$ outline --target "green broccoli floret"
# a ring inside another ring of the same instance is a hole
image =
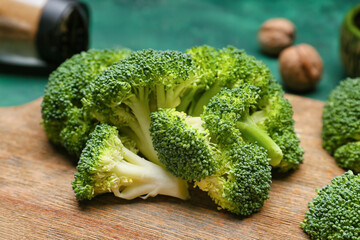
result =
[[[229,135],[236,134],[247,141],[253,142],[263,147],[267,150],[271,165],[284,172],[292,169],[296,169],[302,161],[303,150],[299,144],[299,140],[295,133],[293,126],[292,112],[292,108],[286,99],[284,99],[281,92],[263,88],[263,92],[260,88],[248,84],[244,84],[240,87],[231,89],[224,89],[211,99],[204,112],[203,117],[206,124],[205,128],[209,129],[211,135],[216,136],[217,141],[228,145]]]
[[[271,170],[265,149],[253,143],[248,143],[244,142],[238,137],[234,138],[231,144],[218,144],[214,142],[215,138],[209,136],[209,131],[203,128],[204,122],[198,117],[191,117],[182,112],[178,112],[173,109],[165,109],[151,114],[151,125],[150,130],[152,135],[154,146],[158,154],[160,161],[165,165],[168,170],[176,176],[189,181],[195,181],[195,186],[197,186],[202,190],[208,192],[209,195],[220,208],[225,209],[237,214],[246,216],[258,211],[263,205],[268,196],[271,180]]]
[[[89,200],[97,195],[109,192],[113,192],[116,197],[130,200],[139,197],[145,199],[150,196],[152,197],[159,194],[171,196],[183,199],[188,199],[187,183],[173,176],[163,168],[137,155],[124,146],[118,134],[117,128],[106,124],[99,124],[91,134],[89,139],[81,155],[77,168],[78,172],[75,175],[75,179],[72,184],[77,200]]]
[[[200,181],[204,177],[214,174],[218,166],[216,160],[218,153],[216,147],[210,141],[209,132],[201,126],[203,122],[199,117],[188,117],[185,113],[175,111],[175,109],[170,108],[168,109],[162,109],[156,112],[150,113],[151,121],[150,130],[153,141],[154,147],[158,154],[159,159],[172,174],[185,180],[191,181],[196,180]]]
[[[193,60],[194,64],[196,83],[195,87],[187,90],[188,92],[182,96],[181,103],[176,110],[183,111],[192,116],[199,116],[203,112],[204,108],[213,96],[217,94],[222,88],[232,88],[240,86],[244,83],[248,83],[261,88],[268,85],[270,80],[274,78],[273,77],[270,71],[263,63],[248,55],[243,51],[230,46],[222,49],[218,49],[205,45],[191,48],[187,50],[186,53],[190,54]]]
[[[91,50],[77,54],[60,65],[50,76],[45,91],[42,104],[42,114],[44,127],[51,141],[55,143],[63,146],[71,153],[79,155],[85,144],[89,134],[94,128],[97,121],[88,118],[83,111],[82,99],[86,94],[86,89],[90,82],[94,81],[98,74],[105,70],[108,66],[130,54],[130,50],[124,49],[119,50]]]
[[[293,113],[292,106],[287,99],[284,98],[284,93],[281,86],[273,80],[270,80],[268,88],[263,88],[262,98],[259,105],[261,110],[252,115],[256,120],[258,126],[267,132],[274,142],[278,145],[282,152],[283,156],[280,164],[276,166],[276,169],[281,172],[286,172],[297,169],[302,162],[303,164],[303,158],[304,150],[300,145],[300,141],[294,129],[294,121],[292,117]]]
[[[207,191],[209,195],[220,208],[225,209],[233,213],[240,215],[247,216],[259,211],[263,207],[265,200],[269,198],[268,194],[270,189],[271,177],[271,168],[267,154],[265,149],[253,143],[239,142],[222,150],[222,155],[217,159],[220,163],[216,173],[195,182],[195,186],[198,186],[202,191]]]
[[[347,150],[360,152],[359,144],[351,144],[350,146],[339,149],[342,146],[354,142],[360,142],[360,136],[360,78],[351,79],[349,78],[340,83],[340,85],[333,90],[329,96],[325,104],[322,117],[323,123],[322,134],[323,142],[323,146],[331,155],[335,155],[335,159],[338,163],[340,167],[356,171],[360,168],[353,168],[360,165],[360,158],[354,160],[350,159],[355,156],[352,152],[346,153]],[[345,160],[346,156],[350,158],[349,160]],[[340,153],[336,154],[337,150]],[[353,162],[357,160],[357,163]]]
[[[356,142],[350,142],[338,148],[335,152],[334,156],[339,166],[345,169],[350,169],[357,173],[360,173],[360,141]]]
[[[360,175],[354,175],[352,171],[348,171],[341,176],[336,177],[332,180],[332,184],[329,184],[321,189],[316,189],[317,195],[309,205],[309,211],[305,214],[305,218],[301,224],[302,229],[312,238],[320,240],[325,239],[351,239],[356,240],[360,239],[360,220],[359,216],[360,210]]]
[[[176,51],[157,51],[149,49],[131,53],[126,59],[121,60],[110,67],[99,76],[96,81],[92,82],[88,89],[88,94],[85,100],[87,112],[96,119],[101,122],[106,122],[118,127],[120,131],[133,136],[139,147],[140,152],[148,159],[156,164],[160,164],[153,146],[149,130],[150,124],[150,113],[160,108],[175,107],[180,104],[180,98],[187,88],[193,84],[193,68],[190,56]]]

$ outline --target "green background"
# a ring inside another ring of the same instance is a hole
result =
[[[345,77],[339,54],[339,31],[346,12],[360,1],[343,1],[317,0],[295,1],[288,0],[272,1],[267,0],[255,1],[215,0],[89,0],[85,1],[90,8],[91,17],[90,36],[90,48],[103,48],[126,47],[134,50],[150,48],[159,49],[185,50],[195,45],[206,44],[220,48],[229,45],[244,49],[248,54],[253,55],[267,64],[280,83],[277,59],[268,57],[261,53],[257,41],[257,32],[262,23],[269,18],[278,17],[284,17],[293,21],[297,29],[297,34],[295,44],[306,43],[313,45],[318,51],[324,61],[324,70],[322,79],[316,90],[302,95],[316,99],[325,100],[330,91]],[[0,106],[20,105],[42,96],[44,87],[47,81],[47,76],[29,76],[20,71],[17,75],[0,72]]]

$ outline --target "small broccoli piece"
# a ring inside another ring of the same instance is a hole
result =
[[[165,165],[168,170],[176,176],[189,181],[195,181],[195,186],[197,186],[202,190],[208,192],[209,195],[220,208],[226,209],[236,214],[242,215],[246,216],[258,211],[263,205],[268,196],[271,180],[271,170],[266,150],[256,144],[243,142],[240,137],[234,134],[226,136],[233,139],[225,144],[217,144],[214,137],[209,135],[209,131],[203,128],[204,122],[198,117],[191,117],[182,112],[178,112],[173,109],[165,109],[151,114],[151,125],[150,129],[155,148],[158,153],[160,161]],[[235,129],[229,129],[230,132]]]
[[[203,112],[204,108],[213,96],[217,94],[222,88],[232,88],[240,86],[244,83],[248,83],[261,88],[268,85],[269,82],[273,77],[269,69],[263,63],[248,55],[242,50],[237,49],[231,46],[222,49],[218,49],[205,45],[191,48],[186,51],[192,57],[194,64],[196,84],[194,88],[188,90],[187,94],[184,94],[180,104],[177,109],[179,111],[183,111],[192,116],[199,116]]]
[[[304,150],[300,145],[300,141],[295,132],[294,125],[294,121],[292,117],[293,113],[292,106],[287,99],[284,98],[284,93],[280,85],[271,79],[267,89],[263,88],[262,98],[260,102],[260,109],[263,109],[252,116],[257,119],[257,125],[269,133],[269,135],[280,148],[282,152],[283,157],[280,163],[276,168],[279,172],[286,172],[298,169],[300,164],[303,163],[303,158]]]
[[[198,186],[202,191],[207,191],[209,195],[220,208],[225,209],[233,213],[240,215],[247,216],[259,211],[263,206],[265,201],[269,198],[268,194],[270,189],[271,177],[271,168],[265,149],[253,143],[238,142],[227,149],[222,150],[222,154],[218,160],[220,167],[215,174],[207,177],[195,182],[195,186]]]
[[[216,149],[210,141],[209,132],[201,127],[203,121],[198,117],[188,117],[185,113],[175,111],[175,109],[170,108],[168,109],[162,109],[156,112],[151,113],[151,121],[150,130],[153,141],[154,147],[158,154],[160,160],[172,174],[183,179],[188,181],[199,180],[205,177],[213,174],[216,170],[217,166],[215,158],[216,156]]]
[[[322,134],[323,142],[323,146],[332,156],[336,153],[340,147],[349,143],[360,141],[360,78],[351,79],[349,78],[340,83],[340,85],[333,90],[329,96],[325,104],[322,117],[323,123]],[[345,160],[347,155],[350,159],[355,155],[350,152],[345,154],[345,150],[354,150],[357,145],[349,145],[352,147],[345,147],[341,149],[335,158],[339,165],[339,166],[357,171],[351,167],[356,167],[351,159]],[[357,165],[360,165],[360,159],[358,159]]]
[[[346,169],[350,169],[357,173],[360,173],[360,142],[350,142],[338,148],[335,152],[334,156],[338,165],[343,168]]]
[[[163,168],[137,155],[124,146],[118,134],[117,128],[106,124],[99,124],[91,134],[89,139],[81,155],[77,168],[78,172],[75,175],[75,179],[72,184],[77,200],[89,200],[97,195],[109,192],[113,192],[116,197],[130,200],[139,197],[145,199],[150,196],[152,197],[159,194],[171,196],[183,199],[188,199],[187,183],[173,176]]]
[[[285,172],[297,168],[302,161],[303,150],[299,144],[299,140],[295,133],[293,126],[294,122],[292,118],[292,108],[286,99],[283,98],[282,92],[273,90],[278,84],[262,89],[246,83],[237,88],[221,90],[217,95],[212,98],[206,107],[203,116],[207,128],[213,136],[216,136],[218,142],[222,142],[228,144],[230,134],[239,134],[244,140],[256,143],[266,149],[271,160],[270,164],[280,171]],[[233,129],[228,132],[227,129]]]
[[[108,66],[130,54],[130,50],[124,49],[118,50],[91,50],[77,54],[67,60],[62,64],[50,75],[48,84],[46,86],[42,104],[42,115],[44,127],[51,141],[57,144],[63,145],[69,152],[74,154],[79,155],[85,144],[89,134],[94,129],[96,120],[91,119],[84,113],[82,100],[86,93],[86,89],[90,82],[94,81],[98,74],[105,70]]]
[[[360,239],[360,220],[359,216],[360,210],[360,175],[354,175],[352,171],[349,171],[340,176],[335,177],[331,182],[333,184],[329,184],[321,189],[316,189],[317,195],[309,205],[309,210],[305,215],[304,221],[300,224],[304,231],[313,239],[351,239],[356,240]]]
[[[109,123],[118,127],[120,131],[124,131],[128,134],[132,135],[138,146],[141,153],[149,160],[157,164],[161,164],[157,158],[157,154],[153,148],[152,141],[149,130],[150,124],[150,113],[160,108],[164,108],[175,107],[180,104],[180,98],[187,88],[193,84],[193,68],[190,56],[176,51],[157,51],[149,49],[131,53],[126,59],[121,60],[110,67],[99,76],[96,81],[92,82],[88,89],[88,94],[85,100],[89,114],[99,121]]]
[[[218,142],[227,144],[229,132],[224,130],[221,126],[224,125],[233,132],[238,131],[238,135],[246,141],[249,141],[257,144],[265,148],[271,161],[271,165],[276,166],[281,162],[282,156],[282,151],[274,141],[270,137],[267,132],[262,129],[258,126],[256,121],[257,119],[252,117],[253,114],[260,115],[256,112],[260,110],[258,106],[261,97],[260,94],[260,89],[252,85],[245,84],[240,87],[232,89],[222,89],[217,95],[211,99],[209,104],[206,107],[202,116],[205,122],[205,128],[209,129],[210,133],[215,136]]]

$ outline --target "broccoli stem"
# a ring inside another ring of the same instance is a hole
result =
[[[248,116],[244,121],[238,122],[236,126],[241,132],[243,137],[251,142],[257,142],[258,144],[266,149],[268,153],[268,157],[272,160],[270,160],[270,165],[275,166],[279,165],[281,161],[283,156],[282,152],[280,148],[269,136],[266,132],[258,127],[254,121],[251,116]]]
[[[131,109],[137,120],[139,124],[140,132],[136,125],[131,125],[130,128],[134,131],[137,136],[138,146],[139,150],[143,153],[145,157],[154,163],[163,166],[159,160],[156,152],[153,147],[152,140],[150,133],[150,122],[151,122],[150,118],[149,95],[149,89],[139,88],[137,94],[128,99],[128,105]]]
[[[205,93],[197,100],[195,104],[191,105],[190,109],[189,110],[189,115],[194,116],[200,116],[201,114],[204,110],[204,106],[205,106],[209,103],[210,99],[214,96],[221,90],[221,86],[218,85],[220,84],[215,83],[209,90],[205,91]]]
[[[171,196],[182,199],[188,199],[189,197],[187,190],[187,182],[178,178],[177,178],[168,172],[163,168],[140,157],[123,146],[122,150],[123,152],[122,158],[126,159],[121,161],[115,166],[113,170],[116,175],[120,177],[127,177],[133,179],[133,182],[129,183],[120,193],[120,189],[112,189],[116,196],[125,199],[130,200],[140,196],[144,199],[158,195],[158,194]]]
[[[194,87],[195,88],[187,89],[186,91],[183,95],[183,99],[182,97],[181,102],[177,107],[177,111],[182,112],[187,112],[189,106],[193,100],[194,98],[195,93],[199,90],[198,89]]]
[[[170,89],[166,89],[165,85],[160,85],[156,86],[157,98],[157,104],[158,108],[176,108],[181,102],[180,96],[185,90],[191,84],[193,79],[189,77],[189,79],[185,81],[177,86]]]

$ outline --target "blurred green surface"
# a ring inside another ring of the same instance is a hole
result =
[[[277,79],[281,82],[278,70],[278,63],[276,58],[269,58],[261,53],[257,41],[257,32],[260,26],[265,20],[275,17],[285,17],[294,22],[297,28],[297,35],[295,44],[306,43],[313,45],[318,51],[324,60],[324,73],[320,83],[315,91],[301,95],[317,99],[325,100],[330,91],[345,77],[339,55],[339,30],[346,12],[359,1],[310,0],[298,1],[285,0],[275,1],[262,0],[258,1],[210,0],[107,0],[103,1],[93,0],[83,0],[89,5],[91,13],[91,30],[90,44],[92,48],[103,48],[126,47],[134,50],[150,48],[159,49],[185,50],[195,45],[206,44],[220,48],[229,45],[244,49],[248,54],[253,55],[267,64]],[[0,106],[20,105],[42,96],[47,80],[47,76],[28,76],[20,71],[17,75],[0,73]]]

